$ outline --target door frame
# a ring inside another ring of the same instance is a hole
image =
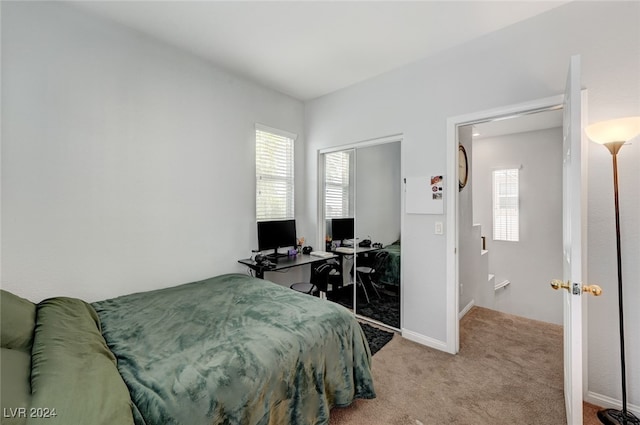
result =
[[[446,200],[446,221],[448,228],[446,237],[446,351],[455,355],[460,349],[459,332],[459,292],[458,219],[458,186],[456,180],[458,165],[458,127],[538,112],[563,107],[564,94],[530,101],[447,118],[446,172],[450,177],[450,184],[445,186]],[[586,341],[587,327],[585,302],[583,306],[583,397],[585,388],[588,388],[587,381]],[[582,177],[582,190],[583,194],[582,211],[582,233],[586,235],[587,176],[585,171]],[[582,122],[587,123],[587,90],[581,90],[581,108]],[[588,154],[588,140],[582,128],[582,158],[584,170],[587,170],[586,165]],[[583,281],[587,282],[586,267],[586,236],[583,240]]]

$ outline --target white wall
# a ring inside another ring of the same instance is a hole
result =
[[[375,242],[379,242],[386,246],[400,238],[400,204],[401,200],[400,153],[400,142],[383,144],[359,148],[356,151],[356,236],[361,240],[368,238]]]
[[[563,271],[562,252],[562,188],[559,183],[562,179],[562,128],[557,128],[514,134],[492,138],[474,140],[473,172],[474,188],[473,200],[474,220],[482,226],[488,251],[489,272],[495,274],[496,284],[508,279],[511,284],[495,292],[493,308],[500,311],[550,323],[563,324],[562,297],[549,289],[548,283],[553,279],[561,278]],[[518,242],[494,241],[492,235],[492,171],[499,168],[520,168],[519,182],[520,196],[520,237]]]
[[[93,300],[187,282],[227,272],[244,271],[236,261],[248,257],[257,243],[255,216],[254,128],[256,122],[300,134],[296,146],[298,193],[304,193],[304,156],[303,105],[298,101],[225,73],[203,60],[118,25],[100,19],[61,2],[3,2],[2,10],[2,287],[35,301],[54,295],[67,295]],[[299,196],[295,211],[304,217],[304,199]],[[311,235],[304,223],[299,223],[299,235]]]
[[[581,84],[589,90],[589,122],[640,113],[640,2],[573,2],[551,11],[432,57],[308,103],[306,108],[308,213],[315,211],[317,191],[316,149],[394,134],[403,133],[403,160],[405,176],[426,176],[444,172],[446,160],[446,119],[450,117],[556,95],[563,93],[569,59],[572,54],[582,54],[583,76]],[[404,216],[403,253],[403,327],[431,345],[443,347],[446,336],[445,237],[433,234],[434,222],[446,220],[444,215],[409,215]],[[611,199],[609,153],[597,145],[589,151],[589,237],[588,244],[590,281],[601,284],[606,293],[615,294],[616,282],[612,213],[607,206]],[[589,390],[619,399],[619,370],[616,347],[617,318],[613,295],[589,301]],[[638,194],[639,142],[621,152],[622,220],[626,230],[622,248],[627,286],[627,324],[640,323],[640,309],[632,308],[640,297],[638,261],[640,241],[636,230],[639,226]],[[630,402],[640,405],[640,333],[628,332],[627,357]],[[449,184],[455,184],[455,178],[449,178]]]

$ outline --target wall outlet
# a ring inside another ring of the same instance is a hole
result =
[[[463,289],[463,285],[464,284],[460,283],[460,292],[459,290],[460,295],[462,295],[464,291]]]
[[[434,233],[438,235],[442,235],[443,233],[443,222],[435,222],[435,228]]]

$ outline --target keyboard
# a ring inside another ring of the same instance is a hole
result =
[[[353,254],[354,252],[354,248],[350,247],[337,247],[336,249],[335,247],[335,252],[341,253],[344,254]]]
[[[311,254],[310,255],[323,258],[330,258],[334,256],[333,254],[329,252],[319,251],[313,251],[309,253]]]

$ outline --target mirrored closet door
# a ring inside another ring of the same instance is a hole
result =
[[[400,330],[401,210],[401,144],[399,140],[380,143],[366,143],[341,150],[335,150],[321,153],[320,163],[323,171],[321,186],[322,215],[320,234],[324,236],[327,251],[332,251],[338,255],[340,275],[331,278],[331,290],[327,295],[330,300],[337,302],[354,311],[357,315]]]
[[[401,206],[400,141],[358,148],[356,155],[356,205],[355,212],[356,234],[360,252],[356,255],[356,314],[372,319],[397,329],[400,328],[400,255]]]

